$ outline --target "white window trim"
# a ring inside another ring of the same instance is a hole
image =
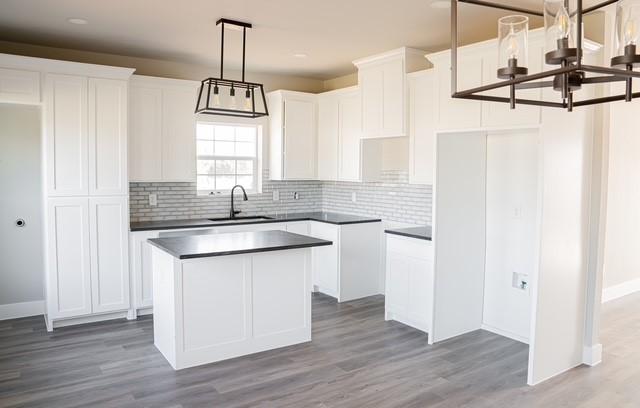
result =
[[[256,123],[246,122],[241,119],[236,122],[218,121],[207,115],[199,115],[196,119],[196,127],[198,123],[206,123],[221,126],[244,127],[256,128],[256,157],[238,156],[218,156],[198,155],[196,148],[196,162],[201,159],[205,159],[251,160],[254,162],[254,168],[255,188],[246,190],[247,195],[253,195],[262,194],[262,185],[263,179],[262,172],[263,152],[262,148],[263,130],[263,123]],[[230,196],[230,190],[199,190],[196,183],[196,194],[199,196]]]

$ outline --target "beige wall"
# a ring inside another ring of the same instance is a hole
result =
[[[4,53],[45,58],[132,68],[136,69],[136,74],[143,75],[181,79],[200,80],[212,76],[218,76],[219,68],[199,65],[187,64],[179,62],[100,53],[68,49],[48,47],[28,44],[0,41],[0,53]],[[320,80],[294,76],[252,73],[248,72],[246,76],[248,81],[259,82],[265,84],[265,91],[280,89],[285,89],[306,92],[318,93],[324,91],[324,82]],[[237,73],[225,71],[225,76],[232,78],[238,78]]]

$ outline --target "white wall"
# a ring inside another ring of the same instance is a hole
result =
[[[610,105],[610,125],[608,183],[603,282],[603,301],[624,295],[634,290],[640,290],[640,142],[636,122],[640,114],[640,100],[629,103],[619,102]]]
[[[529,283],[536,273],[538,240],[537,232],[538,218],[538,131],[528,131],[519,133],[509,132],[487,135],[486,226],[486,256],[483,323],[485,329],[528,343],[529,338],[531,305],[530,284],[524,289],[517,286],[521,279]]]
[[[40,134],[40,111],[38,107],[0,104],[0,193],[0,260],[0,319],[29,314],[43,299],[43,275],[42,217]],[[17,218],[26,219],[26,226],[18,229],[14,223]],[[30,303],[22,306],[15,304]]]

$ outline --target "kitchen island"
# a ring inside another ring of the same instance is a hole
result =
[[[333,242],[276,230],[149,239],[152,248],[154,328],[154,344],[176,370],[304,342],[311,341],[311,248],[329,245]]]

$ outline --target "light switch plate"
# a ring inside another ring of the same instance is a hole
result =
[[[149,205],[152,206],[157,206],[157,194],[151,193],[148,196],[149,201]]]

